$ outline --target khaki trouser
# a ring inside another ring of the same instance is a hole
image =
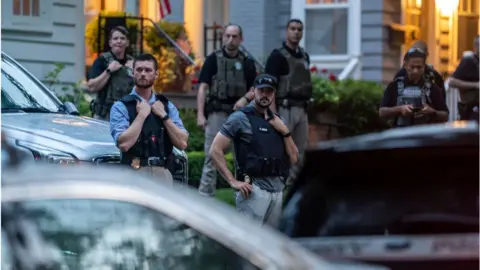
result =
[[[199,194],[207,196],[214,196],[216,187],[217,179],[217,171],[209,154],[210,147],[215,137],[223,124],[228,117],[228,114],[224,112],[213,112],[208,115],[208,120],[207,125],[205,131],[205,141],[204,146],[205,160],[199,187]]]
[[[263,190],[255,184],[252,184],[252,191],[246,199],[239,191],[235,192],[235,202],[237,211],[244,215],[259,221],[263,224],[266,224],[273,227],[273,228],[277,228],[280,220],[282,211],[283,193],[281,192],[270,192]]]
[[[307,145],[309,132],[308,125],[308,117],[306,112],[303,107],[293,107],[289,108],[279,107],[278,113],[282,117],[291,133],[292,138],[299,151],[299,161],[302,157]],[[292,185],[292,176],[287,179],[286,185],[288,186]],[[290,175],[294,175],[293,168]]]
[[[155,180],[157,180],[164,183],[168,185],[173,185],[173,178],[169,170],[163,167],[153,166],[146,166],[138,169],[138,171]]]
[[[107,112],[106,116],[104,117],[101,116],[96,114],[94,115],[94,119],[96,119],[100,120],[109,121],[109,114],[111,113]]]

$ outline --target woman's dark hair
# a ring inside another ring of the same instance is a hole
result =
[[[109,33],[109,39],[111,39],[113,35],[114,32],[118,32],[122,34],[127,37],[128,40],[129,34],[129,33],[127,29],[125,27],[121,26],[116,26],[112,28]]]
[[[419,48],[411,47],[404,56],[404,62],[405,62],[412,58],[423,58],[425,61],[427,56],[427,55],[424,50],[423,50]]]

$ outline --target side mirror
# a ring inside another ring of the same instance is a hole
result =
[[[79,112],[75,105],[72,102],[68,101],[63,104],[66,112],[69,114],[74,115],[79,115]]]

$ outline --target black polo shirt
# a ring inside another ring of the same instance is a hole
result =
[[[276,77],[278,81],[281,76],[288,75],[290,71],[289,69],[289,65],[286,58],[282,54],[278,49],[274,49],[269,56],[266,63],[265,72],[266,73]],[[299,59],[304,57],[300,50],[295,51],[288,47],[284,42],[282,45],[292,56]],[[310,59],[308,53],[304,52],[306,56],[308,65],[310,65]]]
[[[200,72],[199,79],[199,83],[204,83],[210,86],[212,85],[212,79],[218,72],[216,51],[208,55]],[[247,87],[246,91],[252,87],[256,76],[257,76],[255,64],[253,60],[247,57],[244,64],[244,73]],[[232,57],[229,55],[222,49],[224,57],[232,59],[237,57]]]

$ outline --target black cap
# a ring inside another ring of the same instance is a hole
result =
[[[255,88],[259,89],[269,87],[267,88],[272,88],[275,92],[277,88],[277,80],[274,76],[267,74],[260,74],[255,78],[254,85]]]

